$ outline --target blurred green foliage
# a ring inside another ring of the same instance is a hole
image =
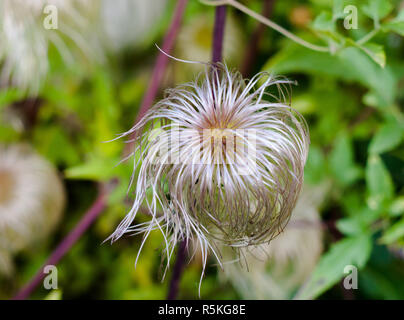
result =
[[[305,175],[306,182],[312,184],[331,181],[333,186],[331,195],[321,215],[327,227],[325,241],[326,249],[312,276],[299,293],[299,298],[345,298],[345,292],[338,284],[344,275],[344,265],[353,264],[359,268],[359,289],[353,293],[356,298],[404,299],[404,289],[400,284],[404,279],[404,3],[391,0],[309,0],[275,0],[272,19],[303,38],[317,43],[322,41],[334,48],[334,53],[316,52],[298,45],[267,28],[258,44],[258,52],[251,68],[257,72],[262,70],[284,75],[299,82],[293,89],[292,105],[306,117],[310,128],[311,144]],[[161,259],[162,237],[158,232],[151,234],[140,256],[136,269],[133,265],[143,236],[127,237],[111,245],[103,242],[111,233],[128,210],[132,196],[127,191],[133,167],[132,160],[121,163],[124,144],[122,140],[107,142],[131,127],[150,78],[157,51],[153,42],[160,43],[170,20],[175,1],[171,1],[161,21],[157,21],[153,38],[137,48],[108,57],[107,62],[101,65],[78,59],[75,65],[65,65],[53,47],[50,53],[51,70],[45,85],[38,95],[40,105],[34,126],[25,130],[18,130],[5,121],[0,122],[0,142],[28,141],[45,157],[56,165],[63,174],[68,194],[68,206],[63,220],[54,236],[40,248],[19,254],[16,258],[17,268],[13,279],[0,279],[0,298],[8,298],[32,276],[55,246],[73,227],[96,197],[98,183],[115,180],[115,187],[109,196],[108,208],[59,264],[59,291],[49,292],[39,288],[32,297],[40,299],[82,298],[101,299],[165,299],[170,271],[162,283]],[[230,299],[240,297],[230,285],[219,281],[217,269],[211,260],[202,284],[201,298]],[[181,282],[180,298],[197,298],[201,264],[195,258],[187,267]],[[1,88],[0,93],[0,111],[11,108],[28,97],[16,88]],[[342,25],[346,14],[343,9],[347,4],[358,7],[358,29],[345,30]],[[247,37],[253,33],[257,25],[253,19],[231,8]],[[192,23],[192,17],[203,11],[213,11],[214,7],[207,7],[197,1],[189,1],[184,23]],[[305,23],[297,23],[295,11],[297,7],[311,18]],[[252,0],[243,2],[256,11],[261,11],[262,1]],[[368,43],[358,45],[355,41],[377,30]],[[174,85],[169,73],[165,80],[165,86]]]

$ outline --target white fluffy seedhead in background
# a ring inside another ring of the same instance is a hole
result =
[[[244,249],[240,252],[235,253],[228,249],[223,250],[225,259],[231,262],[223,264],[223,272],[219,274],[226,280],[231,282],[239,294],[245,299],[289,299],[295,290],[299,288],[309,276],[313,270],[323,250],[323,232],[319,213],[319,209],[329,189],[328,185],[323,184],[318,187],[305,186],[294,210],[289,223],[283,232],[275,239],[269,243]]]
[[[9,252],[5,250],[0,247],[0,275],[10,276],[13,272],[13,265],[11,256]]]
[[[244,80],[238,72],[229,71],[225,65],[210,66],[193,81],[166,91],[166,97],[151,108],[141,121],[122,136],[145,130],[136,139],[134,185],[136,189],[133,206],[112,236],[113,241],[125,234],[144,233],[146,238],[152,230],[158,229],[165,235],[168,258],[177,242],[185,239],[198,241],[204,253],[204,263],[210,248],[217,256],[216,243],[237,247],[261,244],[272,239],[284,228],[296,203],[303,179],[303,169],[306,161],[309,143],[308,128],[301,115],[284,102],[284,90],[288,88],[289,81],[263,73],[258,74],[250,80]],[[136,225],[136,214],[142,205],[146,206],[153,218],[147,223]]]
[[[100,28],[104,37],[104,42],[110,50],[117,51],[135,46],[144,41],[163,14],[168,0],[154,0],[150,1],[144,0],[121,0],[117,1],[109,0],[101,0],[100,7]]]
[[[48,48],[51,43],[56,47],[66,63],[72,62],[72,55],[62,37],[68,38],[87,55],[94,55],[91,51],[92,43],[89,39],[84,40],[83,35],[88,27],[85,17],[80,12],[84,5],[88,5],[89,0],[1,0],[0,5],[0,84],[15,86],[34,94],[38,91],[45,79],[49,69],[48,54]],[[43,9],[49,5],[56,6],[58,20],[57,29],[48,29],[43,25],[47,15]]]
[[[0,146],[0,263],[5,270],[9,264],[9,255],[19,250],[29,247],[37,241],[44,239],[54,228],[61,218],[65,201],[64,187],[56,171],[51,164],[37,154],[29,147],[25,145],[11,145],[7,146]]]

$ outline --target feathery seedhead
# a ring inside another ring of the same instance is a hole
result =
[[[252,247],[244,248],[238,252],[226,248],[222,250],[225,261],[233,261],[233,263],[227,263],[223,265],[223,272],[219,275],[224,279],[230,281],[242,297],[246,299],[289,299],[294,291],[306,281],[314,269],[323,250],[323,230],[319,210],[330,189],[330,183],[323,183],[315,187],[305,184],[298,200],[290,221],[283,232],[271,242]]]
[[[144,242],[152,230],[159,229],[165,237],[168,260],[176,243],[184,239],[191,240],[196,238],[204,252],[203,260],[206,264],[206,251],[210,248],[219,260],[216,250],[219,243],[237,247],[261,244],[272,239],[284,228],[296,203],[303,179],[303,171],[307,156],[309,143],[308,129],[304,118],[284,102],[285,98],[284,91],[291,82],[261,72],[246,82],[238,72],[229,71],[224,64],[208,65],[194,81],[166,91],[166,97],[151,108],[138,124],[120,137],[144,131],[135,137],[135,172],[132,178],[136,185],[134,204],[130,211],[109,239],[116,240],[126,233],[145,233]],[[147,207],[152,217],[150,222],[139,225],[133,225],[137,212],[143,204]]]

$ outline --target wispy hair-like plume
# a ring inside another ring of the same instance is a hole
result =
[[[131,154],[135,157],[133,181],[136,189],[132,208],[110,237],[113,242],[126,233],[135,234],[144,233],[144,242],[152,230],[160,230],[165,238],[168,262],[177,242],[184,240],[196,240],[202,249],[202,260],[206,265],[207,251],[211,250],[220,263],[219,243],[237,248],[268,242],[284,228],[296,203],[303,179],[303,171],[307,156],[309,143],[308,129],[304,118],[286,102],[290,81],[261,72],[249,80],[244,80],[238,72],[229,71],[225,64],[206,65],[205,70],[193,81],[166,91],[166,96],[152,107],[139,123],[119,137],[135,134],[136,150]],[[146,206],[151,214],[151,221],[137,225],[134,220],[141,206]]]

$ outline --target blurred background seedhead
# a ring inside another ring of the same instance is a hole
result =
[[[33,151],[30,146],[21,144],[15,144],[7,146],[0,145],[0,258],[0,264],[4,272],[9,273],[11,269],[11,255],[23,249],[35,246],[40,241],[46,239],[55,228],[61,219],[65,203],[65,193],[63,184],[56,170],[49,162]]]
[[[168,58],[165,62],[155,44],[176,58],[209,61],[212,57],[209,45],[213,38],[215,8],[193,0],[140,1],[88,0],[1,0],[0,5],[0,143],[6,145],[28,144],[59,173],[66,190],[66,213],[54,229],[40,240],[25,245],[32,233],[20,230],[31,220],[18,221],[18,233],[0,233],[0,298],[10,298],[22,288],[79,222],[95,212],[97,216],[57,264],[60,290],[55,296],[64,298],[139,299],[165,299],[173,269],[162,284],[164,257],[160,256],[164,239],[158,231],[152,231],[144,245],[136,269],[134,263],[143,239],[141,235],[126,237],[111,245],[100,245],[120,222],[133,204],[134,194],[127,190],[133,169],[132,163],[119,161],[133,149],[120,141],[105,143],[128,129],[150,105],[164,97],[164,90],[194,79],[198,71],[193,67]],[[227,6],[223,54],[224,62],[240,71],[245,79],[261,71],[283,75],[299,84],[293,87],[292,106],[306,118],[310,131],[311,144],[304,172],[304,182],[315,189],[327,181],[332,186],[323,204],[316,208],[322,227],[322,251],[318,259],[300,255],[304,272],[296,272],[295,289],[283,289],[273,276],[277,261],[294,266],[294,255],[307,249],[282,244],[289,255],[272,252],[253,262],[261,249],[243,252],[249,263],[237,262],[230,265],[245,274],[247,286],[255,287],[253,274],[261,274],[257,279],[272,279],[272,284],[283,296],[292,297],[297,289],[300,298],[353,299],[404,299],[404,258],[404,147],[404,29],[403,0],[300,1],[296,0],[239,0],[238,2],[300,38],[297,42],[231,5]],[[246,293],[233,281],[218,281],[225,276],[212,256],[208,258],[200,297],[211,299],[243,298]],[[179,286],[179,298],[196,299],[202,267],[200,255],[196,255],[184,269]],[[359,290],[347,290],[341,284],[347,264],[358,267]],[[46,5],[54,5],[58,10],[58,29],[44,29],[43,22],[50,15],[44,12]],[[352,4],[357,10],[357,28],[345,28],[345,19],[350,19],[343,9]],[[6,199],[14,188],[8,174],[3,174],[0,199]],[[133,223],[146,223],[151,219],[148,209],[143,207]],[[43,300],[50,293],[39,284],[31,297]],[[320,232],[294,222],[294,213],[289,224],[307,232],[302,237]],[[44,207],[39,215],[36,207],[24,210],[27,216],[49,215]],[[163,82],[156,86],[157,71],[163,71]],[[257,285],[261,297],[274,295]],[[171,29],[174,16],[179,16],[176,31]],[[10,243],[22,249],[8,250],[5,245]],[[185,4],[183,14],[176,8],[179,3]],[[58,195],[47,189],[47,195],[58,199]],[[229,260],[243,257],[230,252]],[[175,46],[166,45],[168,37]],[[8,149],[2,147],[0,157]],[[255,264],[260,271],[254,272]]]
[[[156,0],[152,1],[136,0],[125,0],[117,1],[101,0],[99,4],[99,9],[98,25],[102,40],[107,49],[115,53],[124,50],[132,49],[141,45],[146,41],[149,41],[151,34],[156,31],[155,27],[157,23],[161,18],[167,7],[167,0]]]
[[[58,52],[65,63],[73,63],[75,51],[85,54],[89,59],[100,57],[96,43],[96,39],[90,36],[89,28],[92,22],[88,19],[90,11],[84,11],[92,9],[89,5],[90,1],[84,0],[53,0],[49,1],[43,0],[29,0],[25,1],[17,0],[5,0],[0,3],[0,61],[2,65],[0,76],[1,86],[12,85],[24,90],[33,95],[37,94],[46,79],[49,69],[49,47],[53,46]]]

